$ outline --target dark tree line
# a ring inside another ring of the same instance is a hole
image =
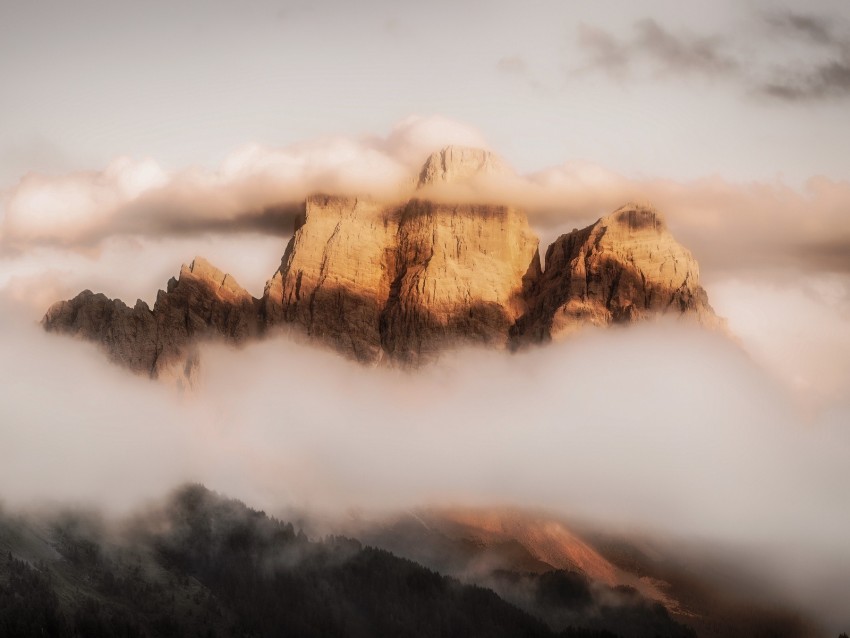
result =
[[[556,632],[541,619],[510,604],[489,589],[467,585],[385,551],[363,546],[353,539],[332,536],[314,543],[290,525],[197,486],[190,486],[177,492],[153,525],[140,524],[131,542],[119,543],[69,519],[57,524],[52,533],[53,543],[64,559],[48,564],[31,565],[10,555],[0,558],[0,636],[54,636],[60,638],[152,637],[207,638],[231,636],[243,638],[403,636],[413,638],[521,637],[536,638],[616,638],[617,634],[598,627],[568,627]],[[537,588],[540,606],[551,609],[578,608],[589,600],[586,580],[577,575],[561,572],[542,576]],[[681,636],[681,627],[666,618],[658,622],[647,636]]]

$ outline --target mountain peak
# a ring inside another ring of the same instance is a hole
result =
[[[530,312],[518,324],[515,331],[522,343],[534,343],[568,335],[585,326],[603,326],[615,323],[628,323],[667,313],[694,320],[709,328],[723,328],[723,322],[716,316],[699,281],[699,267],[691,253],[672,236],[661,213],[650,205],[628,203],[585,228],[563,235],[550,245],[546,253],[544,273],[537,282]]]
[[[260,299],[255,299],[230,276],[198,256],[160,291],[152,310],[142,303],[131,309],[120,301],[88,293],[50,307],[43,322],[45,328],[102,343],[114,360],[157,378],[180,367],[190,381],[196,360],[196,344],[214,337],[237,344],[286,327],[365,363],[392,362],[414,366],[434,359],[440,352],[458,345],[477,344],[510,349],[560,338],[588,326],[629,323],[667,313],[713,327],[721,325],[699,283],[699,268],[691,253],[672,237],[660,213],[650,206],[631,202],[587,227],[559,237],[546,251],[545,268],[541,268],[537,240],[521,210],[505,205],[444,203],[427,198],[414,198],[402,204],[384,204],[360,198],[316,195],[306,199],[304,213],[277,269]],[[429,157],[420,180],[426,184],[444,183],[506,171],[499,157],[479,148],[448,147]]]
[[[251,298],[249,294],[238,283],[233,276],[220,270],[203,257],[196,256],[189,265],[182,264],[178,280],[172,280],[169,284],[168,292],[172,292],[178,282],[200,282],[220,297],[231,297],[243,299]]]
[[[189,274],[191,274],[198,278],[205,279],[219,283],[226,277],[226,274],[218,269],[206,259],[197,255],[188,266],[184,263],[181,267],[180,276],[181,278]]]
[[[606,216],[600,219],[599,223],[604,226],[616,226],[624,229],[630,233],[653,230],[659,233],[666,231],[667,227],[664,216],[650,204],[629,202]]]
[[[430,155],[420,171],[417,188],[421,188],[438,184],[448,184],[466,181],[473,178],[484,176],[504,175],[511,172],[505,162],[496,154],[481,148],[450,145]]]

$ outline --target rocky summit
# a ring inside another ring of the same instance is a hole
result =
[[[633,322],[667,313],[712,327],[720,325],[699,282],[698,266],[691,254],[672,237],[661,214],[649,206],[628,204],[585,228],[561,236],[549,246],[542,265],[537,240],[523,211],[511,206],[439,203],[423,198],[418,188],[407,201],[388,204],[357,197],[314,195],[307,198],[277,272],[267,281],[262,299],[255,299],[229,276],[198,257],[161,291],[152,310],[140,300],[133,308],[90,291],[53,305],[42,320],[46,330],[78,336],[99,343],[112,360],[151,377],[190,377],[197,363],[197,344],[212,339],[240,343],[284,330],[327,346],[364,363],[390,362],[413,366],[430,361],[448,348],[472,344],[512,349],[560,338],[584,327]],[[486,151],[449,147],[429,157],[419,175],[419,187],[440,183],[454,183],[504,170],[502,161]]]
[[[508,175],[512,172],[499,156],[483,149],[455,146],[448,146],[428,158],[420,171],[417,184],[418,188],[425,188],[430,186],[447,184],[460,183],[470,179],[482,177],[495,177]]]

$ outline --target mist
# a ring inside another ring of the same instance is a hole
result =
[[[111,366],[94,346],[42,332],[25,311],[7,302],[1,319],[0,484],[7,507],[26,507],[36,503],[75,503],[123,514],[186,481],[195,481],[273,512],[291,508],[339,514],[355,509],[376,513],[429,505],[502,505],[539,508],[613,529],[636,529],[744,552],[767,579],[825,620],[847,623],[846,610],[822,595],[850,583],[850,532],[850,512],[846,507],[850,403],[839,397],[815,413],[800,410],[792,395],[727,337],[664,321],[629,328],[587,332],[572,340],[518,354],[472,350],[456,352],[417,372],[363,367],[324,350],[282,337],[238,349],[209,345],[202,353],[202,377],[196,392],[184,394]]]

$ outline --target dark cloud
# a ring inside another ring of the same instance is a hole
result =
[[[766,83],[762,87],[762,91],[766,96],[787,102],[814,101],[845,98],[850,96],[850,48],[837,59],[780,77]]]
[[[110,228],[91,235],[86,242],[94,246],[111,235],[132,235],[152,237],[169,236],[173,237],[192,236],[205,233],[259,233],[283,237],[290,235],[296,219],[303,214],[303,202],[274,204],[257,211],[249,211],[224,219],[193,217],[190,212],[177,210],[164,206],[154,211],[145,211],[142,205],[135,206],[135,214],[126,215],[117,223]]]
[[[205,235],[250,235],[254,234],[282,238],[290,236],[297,220],[303,213],[303,202],[275,204],[256,211],[247,211],[226,219],[206,218],[193,216],[191,211],[167,206],[147,212],[142,205],[127,206],[126,212],[139,213],[134,217],[122,217],[118,222],[107,227],[95,228],[88,232],[78,235],[71,242],[59,237],[46,237],[38,242],[41,246],[59,248],[74,248],[80,250],[95,249],[111,237],[133,237],[153,239],[201,237]],[[6,243],[0,237],[0,255],[9,258],[21,257],[32,247],[26,244]]]
[[[696,76],[734,80],[749,93],[784,102],[810,102],[850,98],[850,35],[840,20],[820,15],[786,12],[774,12],[760,17],[771,39],[780,43],[791,42],[804,48],[805,54],[795,61],[782,67],[771,66],[771,61],[757,54],[746,61],[734,53],[735,42],[717,35],[698,35],[686,32],[675,32],[652,18],[646,18],[635,23],[632,35],[621,37],[599,28],[581,24],[578,34],[578,43],[586,62],[577,71],[602,71],[616,78],[623,78],[635,74],[640,66],[648,68],[650,73],[679,77]],[[766,33],[752,36],[764,38]]]
[[[620,39],[603,30],[585,25],[580,26],[578,41],[588,58],[586,69],[601,69],[613,75],[625,75],[637,61],[649,62],[654,72],[683,75],[719,75],[736,73],[740,63],[725,51],[725,43],[721,38],[698,36],[688,33],[676,34],[649,17],[634,24],[635,33],[632,37]]]
[[[779,73],[771,80],[762,85],[761,92],[768,97],[787,102],[809,102],[839,99],[850,97],[850,40],[836,48],[830,59],[813,65]]]
[[[630,46],[629,44],[616,38],[611,34],[601,29],[582,24],[579,28],[578,41],[588,58],[586,69],[598,68],[614,75],[622,76],[628,71]]]
[[[847,98],[850,94],[850,34],[840,28],[840,21],[816,15],[787,12],[769,14],[764,20],[772,32],[783,38],[802,42],[813,48],[814,60],[808,63],[804,62],[773,72],[771,79],[759,85],[759,93],[775,100],[789,102],[808,102]]]
[[[666,71],[687,74],[692,73],[713,75],[735,72],[739,66],[738,62],[724,51],[724,42],[718,37],[698,37],[687,34],[675,35],[652,19],[646,19],[636,23],[637,37],[634,42],[636,47],[654,59],[661,69]]]
[[[775,30],[781,31],[791,36],[799,37],[813,41],[820,44],[834,44],[833,28],[831,21],[821,16],[809,15],[789,12],[787,13],[773,13],[766,16],[765,20],[769,26]]]
[[[800,259],[815,269],[820,269],[827,272],[850,273],[850,235],[843,235],[839,234],[836,237],[803,243],[799,246],[791,248],[796,250]]]

